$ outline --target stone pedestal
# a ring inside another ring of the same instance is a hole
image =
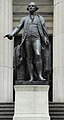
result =
[[[13,118],[13,120],[50,120],[49,114],[48,103],[48,94],[49,86],[47,85],[16,85],[15,88],[15,110]]]

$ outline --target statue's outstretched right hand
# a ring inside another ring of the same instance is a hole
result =
[[[8,34],[3,37],[5,38],[6,37],[11,40],[12,40],[13,36],[12,38],[11,34]]]

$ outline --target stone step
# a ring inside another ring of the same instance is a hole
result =
[[[7,112],[9,111],[3,111],[1,112],[0,110],[0,116],[3,115],[13,115],[15,113],[13,111]]]
[[[51,120],[64,120],[64,103],[55,103],[51,102],[53,103],[49,103],[49,112]],[[0,120],[13,120],[14,108],[14,103],[0,103]]]
[[[51,102],[53,103],[49,103],[49,112],[51,120],[64,120],[64,103],[57,103]]]
[[[3,108],[14,108],[15,103],[0,103],[0,109]]]
[[[51,120],[64,120],[64,116],[50,116]]]
[[[2,108],[1,106],[0,111],[0,112],[5,111],[3,112],[8,111],[14,111],[14,107],[12,108],[7,107],[6,109],[6,107]]]
[[[0,115],[0,119],[3,120],[1,119],[8,120],[10,119],[11,120],[13,119],[13,116],[9,115],[4,116],[6,115]]]
[[[59,111],[55,112],[57,111],[53,112],[54,111],[50,112],[50,115],[53,115],[58,116],[56,115],[60,116],[58,115],[62,116],[60,115],[64,116],[64,112],[60,111],[62,112],[57,112]]]
[[[64,112],[64,108],[59,108],[55,107],[54,109],[53,107],[51,108],[50,106],[49,110],[50,112],[54,111],[52,112],[60,112],[60,111]]]
[[[14,108],[14,103],[0,103],[0,120],[13,120]]]
[[[7,118],[9,119],[5,118],[7,119],[3,118],[5,119],[1,118],[0,119],[1,120],[13,120],[13,118]]]

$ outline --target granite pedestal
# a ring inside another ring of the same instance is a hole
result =
[[[13,120],[50,120],[49,113],[48,100],[48,96],[49,86],[47,85],[15,85],[15,110],[13,118]]]

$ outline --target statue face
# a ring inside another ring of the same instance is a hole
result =
[[[36,11],[36,6],[34,5],[29,5],[28,8],[29,6],[29,11],[32,12]]]

